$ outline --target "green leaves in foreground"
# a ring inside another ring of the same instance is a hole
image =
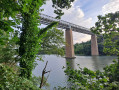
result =
[[[18,72],[17,74],[17,70],[16,72],[14,68],[14,71],[12,67],[12,70],[11,67],[8,66],[3,64],[0,64],[0,90],[40,90],[37,86],[33,84],[33,82],[25,78],[19,77]]]
[[[119,56],[119,44],[118,46],[119,40],[119,26],[118,28],[119,20],[119,12],[114,12],[116,13],[109,13],[104,16],[99,15],[98,17],[98,21],[95,23],[95,27],[92,27],[91,30],[92,32],[98,35],[101,35],[99,34],[103,35],[104,42],[103,40],[104,44],[104,52],[109,55],[115,55]]]
[[[54,54],[63,56],[64,55],[64,51],[63,46],[65,43],[64,44],[64,39],[63,35],[64,37],[64,32],[61,30],[56,29],[56,27],[55,27],[51,29],[47,31],[47,32],[46,36],[42,38],[42,42],[40,43],[41,45],[41,49],[43,49],[38,52],[41,54]]]
[[[67,90],[118,90],[119,88],[119,79],[118,75],[119,73],[119,69],[118,71],[119,67],[117,61],[113,61],[115,62],[109,66],[107,66],[105,67],[103,72],[99,71],[100,70],[94,71],[90,70],[87,68],[80,68],[80,66],[78,70],[74,70],[69,67],[64,71],[68,77],[68,81],[70,84],[70,86],[69,87],[65,87],[66,89]],[[60,86],[59,89],[62,89]]]
[[[73,70],[69,68],[68,67],[65,71],[66,75],[68,75],[69,79],[68,77],[68,81],[71,83],[71,87],[69,87],[73,90],[95,90],[96,87],[96,90],[100,90],[104,88],[104,87],[107,83],[108,81],[108,77],[106,77],[103,75],[105,74],[99,71],[97,71],[95,72],[86,68],[82,69],[83,68],[79,68],[79,70]]]

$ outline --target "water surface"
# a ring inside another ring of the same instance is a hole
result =
[[[48,61],[47,70],[48,71],[50,70],[51,71],[48,79],[48,83],[50,84],[50,90],[53,90],[53,87],[61,86],[65,86],[69,85],[67,83],[67,75],[66,77],[63,68],[62,70],[63,66],[66,67],[66,63],[67,61],[70,62],[70,67],[75,69],[79,69],[78,68],[77,64],[80,64],[80,67],[84,68],[85,67],[89,68],[90,69],[95,71],[96,70],[100,70],[102,71],[104,66],[111,64],[114,58],[115,59],[117,58],[114,56],[76,56],[76,58],[74,59],[66,59],[62,57],[58,57],[54,55],[44,55],[43,58],[44,62],[40,61],[37,61],[37,65],[38,64],[34,70],[33,69],[33,73],[35,76],[39,76],[40,75],[41,77],[42,71],[46,63],[46,61]]]

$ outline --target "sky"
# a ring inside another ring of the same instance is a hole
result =
[[[64,9],[63,10],[64,14],[61,18],[61,19],[75,24],[88,28],[90,28],[96,24],[94,23],[98,20],[97,17],[99,15],[104,15],[111,12],[113,13],[117,11],[119,11],[119,0],[76,0],[72,3],[72,7],[69,9],[68,10]],[[91,36],[89,35],[84,34],[76,32],[73,32],[73,42],[74,44],[77,43],[85,42],[91,39]],[[53,11],[54,9],[52,8],[52,4],[51,0],[47,0],[46,4],[41,7],[45,10],[41,13],[43,13],[50,16],[54,17],[56,16],[53,12],[55,11]]]

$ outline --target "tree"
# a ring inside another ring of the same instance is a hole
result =
[[[16,63],[18,59],[17,57],[18,53],[16,49],[14,48],[18,48],[17,47],[16,43],[18,39],[17,38],[15,34],[13,33],[11,34],[15,35],[11,37],[9,34],[10,33],[7,33],[3,30],[0,29],[0,63],[9,63],[11,65]]]
[[[57,27],[53,28],[47,31],[47,32],[46,36],[42,38],[42,42],[40,43],[41,45],[41,50],[38,52],[41,54],[54,54],[63,56],[64,55],[64,51],[63,46],[65,44],[64,39],[64,32],[61,30],[56,29],[56,28]]]
[[[0,90],[42,90],[36,86],[38,85],[34,85],[34,83],[32,81],[22,77],[19,77],[18,72],[14,69],[16,68],[12,68],[6,65],[2,64],[0,64]],[[36,82],[35,81],[37,80],[34,80],[35,84]]]
[[[52,0],[53,4],[52,6],[55,8],[54,13],[56,13],[58,16],[56,18],[60,19],[63,14],[64,14],[61,9],[65,8],[68,9],[71,7],[71,3],[75,0]]]
[[[111,82],[114,81],[119,81],[119,75],[118,77],[119,71],[119,25],[118,27],[119,23],[119,12],[114,12],[116,13],[111,13],[107,14],[104,16],[98,16],[98,20],[95,25],[95,27],[91,28],[92,31],[97,34],[102,34],[104,39],[104,52],[105,52],[110,55],[111,54],[117,55],[118,57],[118,63],[117,63],[114,65],[110,66],[110,69],[107,69],[112,73],[108,74],[109,78],[111,81]]]
[[[104,49],[105,53],[109,54],[113,54],[119,56],[119,37],[118,39],[119,33],[119,26],[118,28],[119,20],[119,12],[115,12],[117,13],[111,13],[104,15],[106,16],[100,16],[102,15],[98,16],[98,20],[95,24],[95,25],[96,26],[91,28],[92,32],[94,32],[94,33],[103,35],[104,41]]]
[[[17,22],[14,21],[16,20],[17,20],[15,16],[16,16],[17,13],[18,15],[18,4],[13,0],[1,0],[0,3],[0,63],[9,63],[16,62],[17,58],[14,57],[14,55],[18,55],[17,51],[15,50],[16,44],[17,40],[18,42],[17,33],[14,31],[13,26],[14,28]],[[11,20],[10,21],[9,17],[14,18],[14,20],[13,19]]]
[[[86,41],[88,42],[83,42],[79,44],[78,43],[74,45],[74,48],[75,54],[82,55],[91,55],[91,46],[90,41]]]
[[[35,60],[36,55],[38,52],[39,46],[40,48],[39,44],[41,41],[41,40],[45,35],[49,29],[58,24],[56,23],[58,22],[54,22],[49,25],[45,28],[44,29],[40,29],[38,28],[40,21],[38,20],[39,16],[39,14],[41,11],[41,9],[38,9],[47,1],[43,0],[1,0],[0,3],[0,12],[1,20],[0,24],[1,26],[0,28],[4,30],[11,30],[13,31],[13,27],[12,29],[11,26],[15,26],[20,23],[22,24],[22,26],[20,38],[19,45],[20,46],[19,49],[20,62],[21,72],[20,76],[30,79],[30,78],[32,74],[33,64]],[[58,8],[60,9],[55,10],[55,13],[59,16],[57,17],[61,17],[61,10],[58,10],[64,8],[69,8],[72,1],[73,0],[68,0],[64,2],[63,2],[60,0],[53,0],[53,4],[56,8],[60,7]],[[18,14],[20,14],[22,19],[16,18],[17,13]],[[6,18],[7,16],[7,20],[5,21],[2,19]],[[10,17],[14,20],[9,20],[9,18]],[[65,6],[62,4],[65,3]],[[9,34],[10,31],[8,31]]]
[[[18,39],[17,32],[15,32],[15,26],[19,23],[15,21],[19,20],[15,17],[17,15],[19,11],[18,9],[19,7],[17,3],[16,4],[16,0],[0,0],[0,82],[1,80],[0,85],[0,90],[4,90],[8,89],[11,90],[22,89],[20,90],[28,89],[39,90],[39,88],[38,88],[34,85],[33,84],[31,81],[24,78],[19,77],[18,73],[15,66],[18,59],[18,58],[14,56],[18,55],[18,52],[16,50],[17,48],[16,47]],[[13,65],[11,64],[15,63],[15,65]],[[10,18],[14,18],[15,19],[10,19]]]
[[[91,55],[91,41],[86,41],[88,42],[76,43],[74,46],[74,48],[75,54],[82,55]],[[103,37],[101,36],[99,36],[98,35],[97,40],[98,45],[99,55],[106,55],[103,51],[104,46],[103,43]],[[111,55],[113,55],[112,53]]]
[[[70,87],[68,88],[65,87],[65,90],[69,90],[69,89],[73,90],[77,89],[75,90],[119,90],[119,41],[118,37],[119,33],[119,12],[115,12],[117,13],[110,13],[104,16],[98,16],[98,20],[95,25],[97,25],[91,29],[94,33],[103,35],[105,48],[104,47],[104,51],[108,52],[108,54],[116,54],[118,57],[118,63],[117,61],[113,61],[113,64],[110,65],[105,67],[103,72],[98,71],[100,70],[94,71],[90,70],[86,68],[80,68],[80,66],[78,70],[74,70],[69,67],[67,67],[65,71],[66,75],[68,75],[68,81],[72,82],[71,83]],[[58,89],[62,89],[64,88],[60,88]]]
[[[40,46],[39,44],[41,40],[47,31],[48,30],[53,27],[53,26],[57,24],[58,23],[54,22],[45,28],[41,30],[38,28],[39,22],[38,17],[39,19],[39,10],[40,12],[39,7],[44,3],[40,1],[42,0],[31,0],[26,2],[23,0],[20,1],[21,5],[22,8],[21,9],[22,25],[22,30],[21,30],[22,32],[20,37],[20,41],[19,46],[20,44],[19,52],[20,58],[21,56],[20,61],[21,72],[20,76],[30,79],[31,78],[33,66],[35,61],[36,55],[38,52],[38,50]]]
[[[30,79],[32,74],[33,64],[35,60],[36,55],[40,46],[39,47],[39,43],[43,40],[41,40],[46,34],[48,30],[52,28],[52,27],[57,25],[57,22],[54,22],[49,25],[46,27],[42,29],[40,29],[38,28],[40,21],[37,19],[41,18],[39,16],[40,11],[41,13],[41,9],[38,9],[47,1],[43,0],[1,0],[0,3],[0,30],[4,30],[2,31],[4,32],[0,31],[0,34],[6,33],[7,33],[9,36],[10,32],[14,32],[13,26],[14,27],[18,29],[17,25],[21,23],[22,27],[20,37],[19,45],[20,45],[19,49],[19,53],[20,59],[19,60],[21,69],[20,74],[21,77],[24,78]],[[62,3],[60,9],[61,8],[69,7],[70,3],[63,2],[65,3],[66,3],[65,6],[62,6]],[[61,10],[57,9],[58,12],[55,11],[59,18],[62,14],[61,15]],[[21,17],[19,19],[18,17],[18,13]],[[69,0],[68,0],[67,2],[74,2]],[[57,6],[57,3],[55,3],[53,4]],[[59,2],[60,0],[55,1],[59,3]],[[15,40],[15,44],[17,43]],[[12,20],[10,19],[11,17],[12,19]],[[7,39],[9,38],[8,36]],[[2,40],[1,42],[3,43]],[[62,2],[60,2],[61,4]],[[10,53],[12,53],[11,51]],[[58,6],[59,8],[59,5]],[[18,37],[17,38],[18,40]]]
[[[40,12],[39,8],[47,1],[37,0],[19,0],[18,5],[20,5],[20,12],[22,19],[22,32],[20,37],[20,41],[19,46],[20,44],[19,52],[20,58],[21,56],[20,61],[21,72],[20,76],[25,77],[29,79],[31,78],[33,66],[34,60],[35,62],[36,55],[38,52],[38,48],[40,47],[39,44],[41,40],[44,36],[47,31],[55,25],[58,25],[56,24],[58,23],[54,22],[46,27],[47,28],[42,29],[38,29],[39,22],[38,19],[39,17],[40,19],[39,14],[39,10]],[[74,2],[69,0],[68,1],[63,3],[65,3],[65,6],[62,6],[63,2],[60,1],[62,0],[56,0],[58,1],[53,0],[53,5],[55,5],[55,8],[60,6],[61,10],[63,8],[70,7],[70,3],[66,3],[69,2]],[[60,17],[61,16],[61,12],[55,12],[55,13],[60,16],[57,17]],[[57,4],[61,3],[61,5],[59,5]],[[59,9],[57,10],[59,11]]]

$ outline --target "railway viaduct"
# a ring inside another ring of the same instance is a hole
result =
[[[43,24],[48,25],[54,21],[55,21],[59,22],[58,27],[59,28],[65,29],[65,35],[66,45],[65,49],[66,53],[65,57],[68,58],[74,58],[75,56],[74,52],[73,39],[72,31],[73,31],[86,34],[91,35],[91,54],[92,56],[99,55],[97,41],[96,35],[90,31],[90,29],[77,25],[72,23],[57,19],[55,19],[55,18],[44,14],[40,14],[40,23]]]

